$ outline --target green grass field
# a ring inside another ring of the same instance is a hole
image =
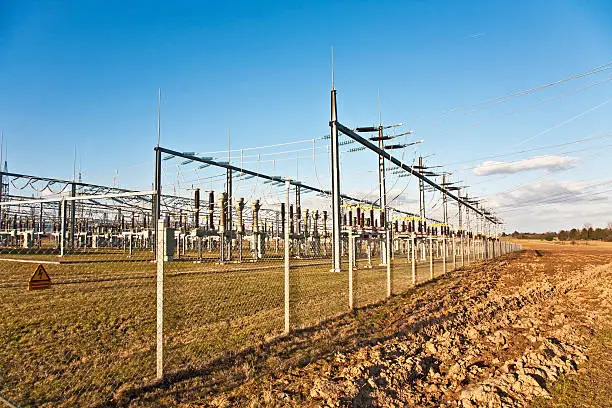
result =
[[[155,378],[155,333],[156,329],[155,264],[149,261],[127,262],[123,254],[107,253],[75,255],[82,261],[87,257],[92,262],[45,265],[54,283],[50,290],[27,291],[27,281],[37,264],[0,261],[0,344],[4,345],[0,358],[0,393],[23,406],[101,406],[119,390],[152,382]],[[213,262],[197,263],[182,261],[165,263],[165,371],[172,372],[201,369],[222,353],[233,352],[283,334],[283,260],[267,259],[260,262],[218,265]],[[348,311],[348,266],[340,273],[330,273],[330,259],[293,259],[290,280],[291,328],[307,327]],[[355,307],[361,307],[386,299],[386,267],[363,268],[365,262],[361,259],[354,278]],[[392,282],[394,294],[411,288],[411,264],[399,256],[392,263]],[[418,284],[428,280],[430,275],[428,262],[417,267]],[[442,263],[438,260],[435,264],[435,276],[442,274]]]

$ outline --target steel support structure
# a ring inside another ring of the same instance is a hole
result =
[[[359,143],[363,146],[375,152],[412,175],[413,175],[432,187],[477,213],[485,216],[490,221],[495,224],[498,222],[495,218],[488,215],[468,202],[450,192],[449,190],[433,181],[410,166],[404,163],[400,160],[392,156],[384,150],[380,149],[372,143],[347,127],[338,122],[336,125],[338,131],[349,137]]]
[[[184,158],[189,160],[227,169],[230,169],[236,172],[260,178],[281,184],[285,182],[285,178],[277,176],[272,176],[225,163],[212,160],[210,158],[198,157],[191,153],[184,153],[161,147],[156,147],[155,150],[157,150],[164,154]],[[290,180],[290,184],[328,196],[332,195],[332,191],[322,189],[299,182],[300,181]],[[365,200],[343,194],[339,194],[341,199],[372,205],[378,207],[378,205],[373,201]],[[415,214],[408,212],[395,209],[396,212],[408,215],[415,215]],[[170,198],[178,198],[172,196]],[[163,196],[167,198],[168,196]]]
[[[331,129],[330,137],[331,147],[331,180],[332,202],[332,253],[333,261],[332,272],[341,272],[341,215],[340,208],[341,204],[340,185],[340,168],[339,155],[337,110],[336,95],[336,90],[332,88],[331,95],[331,116],[329,124]]]
[[[380,216],[381,223],[380,227],[384,229],[389,236],[389,231],[387,227],[388,222],[387,205],[386,179],[385,162],[383,157],[378,155],[378,170],[379,192],[379,201],[381,208],[381,218]],[[389,264],[388,252],[386,248],[390,240],[386,239],[380,246],[381,260],[383,265]],[[382,122],[378,127],[378,147],[382,150],[384,149],[383,140],[384,142],[383,133],[383,129]],[[388,296],[390,296],[390,285],[389,287]]]
[[[75,234],[76,211],[76,200],[71,202],[70,211],[70,226],[69,243],[68,248],[73,249],[74,248]],[[71,190],[71,197],[76,197],[76,184],[72,183]]]

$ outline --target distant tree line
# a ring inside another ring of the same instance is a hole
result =
[[[562,241],[594,240],[612,242],[612,222],[609,222],[605,228],[595,228],[590,224],[585,224],[582,229],[574,228],[570,230],[562,230],[558,232],[532,233],[526,233],[515,231],[511,234],[502,234],[505,236],[510,236],[519,239],[540,239],[552,241],[556,239]]]

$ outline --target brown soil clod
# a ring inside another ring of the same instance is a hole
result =
[[[612,283],[612,251],[593,251],[568,246],[524,252],[459,270],[414,292],[398,296],[380,306],[357,312],[357,321],[339,319],[308,333],[308,338],[297,333],[291,341],[271,345],[268,356],[258,356],[254,366],[258,376],[247,381],[228,383],[222,388],[207,385],[206,376],[169,387],[173,404],[190,406],[194,399],[205,404],[215,405],[215,401],[224,401],[220,406],[264,406],[391,407],[404,406],[483,407],[517,407],[529,405],[535,398],[551,399],[550,387],[559,379],[575,373],[588,359],[589,350],[585,346],[595,333],[610,322]],[[287,353],[288,360],[276,360],[273,368],[265,362],[274,355],[292,348],[292,343],[299,343],[302,357],[309,356],[308,363],[302,364]],[[157,399],[154,391],[142,396],[140,405]],[[210,373],[218,379],[222,373]]]

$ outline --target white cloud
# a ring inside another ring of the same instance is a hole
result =
[[[585,182],[545,180],[537,183],[525,185],[515,189],[499,193],[491,198],[488,202],[494,212],[504,219],[506,231],[510,232],[514,230],[540,232],[579,227],[587,221],[595,225],[604,224],[610,220],[610,201],[606,192],[607,186],[611,184],[612,180],[606,180],[598,182]]]
[[[503,214],[505,223],[504,230],[509,233],[515,230],[522,231],[535,232],[558,231],[562,229],[580,228],[586,223],[602,227],[612,220],[610,213],[610,206],[603,203],[588,203],[584,205],[556,205],[553,211],[546,207],[536,208],[530,211],[526,211]]]
[[[593,183],[581,182],[566,182],[549,179],[531,184],[527,184],[517,188],[499,193],[492,197],[489,203],[496,208],[503,208],[507,210],[514,210],[526,206],[548,204],[566,204],[570,205],[580,202],[591,202],[607,200],[607,195],[603,196],[597,193],[597,187],[605,186],[609,185],[611,180]]]
[[[545,156],[538,156],[517,161],[511,162],[485,161],[474,169],[474,174],[480,176],[485,176],[497,174],[509,174],[538,169],[544,169],[551,172],[564,170],[575,166],[580,159],[566,156],[543,155]]]

